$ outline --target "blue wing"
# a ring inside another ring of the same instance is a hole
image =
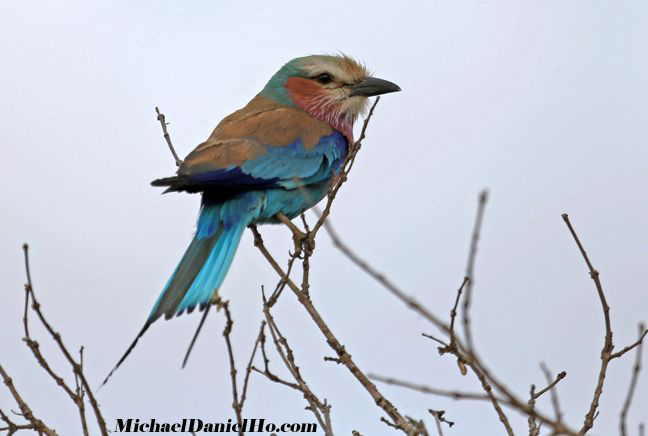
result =
[[[227,143],[228,153],[220,153],[225,158],[215,159],[206,162],[206,155],[215,153],[207,147],[199,148],[188,156],[178,172],[179,176],[153,181],[154,186],[169,186],[168,191],[181,191],[196,192],[208,190],[232,193],[250,190],[276,188],[294,188],[300,185],[308,185],[325,181],[338,170],[346,155],[347,147],[347,139],[340,133],[333,130],[330,134],[321,136],[315,145],[307,148],[302,139],[298,138],[288,145],[277,146],[269,144],[250,144],[251,140],[238,140],[235,144]],[[249,157],[240,160],[239,148],[244,150]],[[212,147],[217,147],[222,144],[216,144]],[[240,162],[230,163],[237,160]]]

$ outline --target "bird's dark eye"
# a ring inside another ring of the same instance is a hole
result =
[[[333,77],[328,73],[323,73],[315,77],[315,79],[320,83],[323,84],[327,84],[332,82],[333,81]]]

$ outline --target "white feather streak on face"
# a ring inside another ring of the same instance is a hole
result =
[[[364,65],[347,56],[341,56],[310,56],[302,59],[300,67],[308,76],[313,77],[325,72],[330,74],[335,78],[331,85],[352,84],[359,82],[363,78],[371,74]]]
[[[359,115],[367,111],[368,103],[368,98],[360,96],[349,97],[350,91],[349,86],[359,82],[370,74],[365,66],[346,56],[312,56],[303,59],[300,67],[307,76],[314,78],[324,73],[331,75],[333,80],[329,83],[319,85],[323,91],[321,95],[310,99],[304,103],[304,109],[314,116],[327,122],[332,126],[346,135],[351,141],[353,125]]]

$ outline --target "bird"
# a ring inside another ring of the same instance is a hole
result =
[[[247,105],[227,116],[218,124],[209,137],[186,156],[174,176],[154,180],[151,185],[166,188],[165,192],[200,193],[201,203],[195,234],[179,263],[155,302],[143,327],[124,355],[103,382],[102,387],[131,352],[152,323],[161,318],[169,319],[198,309],[205,310],[212,302],[228,271],[244,231],[250,225],[279,223],[278,214],[293,219],[322,200],[332,185],[353,143],[353,126],[359,115],[366,111],[370,97],[400,91],[400,86],[386,80],[372,77],[364,64],[344,54],[332,55],[310,55],[290,60],[273,75],[264,87]]]

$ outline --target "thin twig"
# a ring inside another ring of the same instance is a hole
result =
[[[621,357],[622,356],[626,353],[639,346],[643,343],[643,341],[648,333],[648,329],[646,329],[640,334],[639,339],[630,345],[625,347],[619,351],[611,354],[610,356],[610,360]]]
[[[565,212],[562,217],[578,247],[588,267],[590,276],[595,284],[604,315],[605,331],[604,344],[601,353],[601,363],[597,383],[589,409],[585,417],[583,425],[580,431],[581,435],[587,433],[593,426],[600,398],[602,393],[607,370],[613,348],[613,336],[609,312],[610,310],[600,280],[598,271],[594,268],[571,223],[567,214]]]
[[[300,289],[287,275],[281,268],[265,246],[262,238],[255,225],[250,227],[254,236],[254,243],[280,277],[285,282],[295,295],[327,340],[330,347],[336,352],[337,356],[344,365],[354,376],[371,396],[379,407],[384,410],[393,421],[396,426],[411,434],[416,434],[416,430],[409,421],[400,414],[395,406],[384,397],[376,387],[358,367],[353,360],[350,355],[332,332],[319,313],[315,308],[307,294]]]
[[[43,421],[35,417],[31,409],[22,398],[15,387],[12,380],[2,366],[0,364],[0,375],[2,378],[5,385],[8,389],[18,406],[24,419],[30,423],[30,428],[42,434],[45,434],[49,436],[57,436],[56,432],[43,423]],[[10,430],[14,427],[3,412],[3,420],[7,423]]]
[[[491,379],[486,372],[480,367],[474,361],[468,362],[468,365],[480,382],[493,407],[497,414],[500,421],[505,428],[506,431],[509,436],[515,436],[507,416],[501,407],[499,400],[493,391],[490,381]]]
[[[446,411],[440,410],[436,410],[428,409],[428,412],[434,417],[438,435],[443,436],[442,423],[446,423],[450,427],[454,426],[454,422],[448,421],[444,416]]]
[[[276,349],[284,364],[291,374],[297,385],[297,389],[302,393],[309,405],[308,409],[312,412],[320,425],[327,436],[333,436],[330,418],[330,411],[331,407],[326,400],[322,401],[314,394],[302,376],[298,366],[296,365],[293,351],[289,345],[287,340],[280,331],[270,311],[271,307],[267,303],[264,296],[264,303],[263,312]],[[267,368],[267,357],[264,352],[264,360],[266,360],[266,370]]]
[[[470,280],[469,276],[465,276],[463,281],[458,289],[454,305],[450,313],[450,336],[451,344],[454,344],[456,341],[456,334],[454,328],[455,321],[457,313],[458,304],[459,304],[463,289]]]
[[[633,397],[638,380],[641,369],[642,349],[642,344],[640,343],[636,349],[635,363],[633,367],[630,385],[620,414],[619,424],[621,436],[627,436],[626,425],[626,419]],[[646,332],[645,326],[641,323],[639,326],[639,339],[642,339]]]
[[[41,310],[33,289],[29,265],[29,246],[25,243],[23,246],[25,266],[27,278],[27,283],[25,286],[26,292],[30,295],[26,299],[27,303],[31,298],[32,304],[31,306],[38,317],[41,323],[52,338],[72,368],[74,375],[79,379],[94,413],[100,431],[103,436],[108,436],[107,426],[93,392],[83,372],[81,364],[74,359],[64,344],[60,334],[56,332],[45,318]],[[25,326],[26,342],[29,344],[32,339],[27,336],[29,332],[27,316],[26,314],[24,321]]]
[[[369,378],[387,384],[401,387],[417,391],[422,393],[436,395],[438,396],[451,398],[455,400],[482,400],[489,401],[488,395],[481,393],[465,392],[440,389],[413,383],[389,377],[386,377],[374,374],[368,374]]]
[[[560,381],[566,377],[567,373],[563,371],[558,374],[554,380],[550,382],[548,386],[534,394],[534,399],[537,399],[545,393],[555,387]]]
[[[334,245],[338,249],[363,271],[370,276],[405,304],[409,308],[413,310],[444,332],[449,333],[449,329],[448,325],[425,308],[415,299],[408,295],[395,284],[386,276],[375,269],[351,249],[342,239],[338,234],[330,222],[326,221],[323,225]]]
[[[479,194],[478,203],[478,207],[471,239],[470,247],[466,270],[466,277],[468,278],[462,311],[463,319],[464,334],[470,354],[474,349],[472,333],[470,326],[470,320],[469,311],[472,300],[472,296],[474,283],[474,267],[476,258],[478,243],[480,238],[481,228],[483,220],[484,212],[488,198],[488,191],[484,190]]]
[[[75,373],[75,394],[76,392],[75,402],[79,411],[82,428],[84,436],[88,436],[89,434],[85,411],[85,406],[84,395],[85,391],[80,381],[79,376]],[[83,372],[83,355],[84,347],[80,346],[79,352],[80,372]]]
[[[551,389],[550,392],[551,396],[551,400],[557,422],[561,424],[563,415],[560,407],[558,394],[557,389]],[[549,369],[544,363],[540,363],[540,367],[548,383],[552,383],[553,378]]]
[[[530,409],[530,413],[528,414],[529,436],[538,436],[539,432],[539,429],[537,425],[535,413],[535,402],[537,398],[535,391],[535,385],[531,384],[530,392],[528,404]]]
[[[248,388],[249,378],[252,371],[254,358],[262,338],[264,334],[265,322],[262,320],[259,333],[256,340],[255,339],[254,347],[247,365],[244,380],[241,396],[241,399],[239,405],[242,412],[244,401],[245,403]]]
[[[155,109],[157,115],[157,119],[160,123],[163,131],[163,135],[172,154],[175,161],[176,166],[181,166],[183,162],[179,157],[176,152],[173,145],[169,134],[167,128],[168,123],[166,122],[165,115],[160,112],[158,106]]]
[[[233,400],[232,407],[234,409],[239,430],[238,433],[241,436],[243,435],[243,423],[241,410],[242,408],[239,401],[236,376],[237,374],[233,352],[230,339],[233,323],[229,309],[229,302],[226,301],[221,303],[221,304],[224,309],[226,319],[226,323],[223,332],[223,336],[225,339],[229,359],[232,390],[232,396]]]

